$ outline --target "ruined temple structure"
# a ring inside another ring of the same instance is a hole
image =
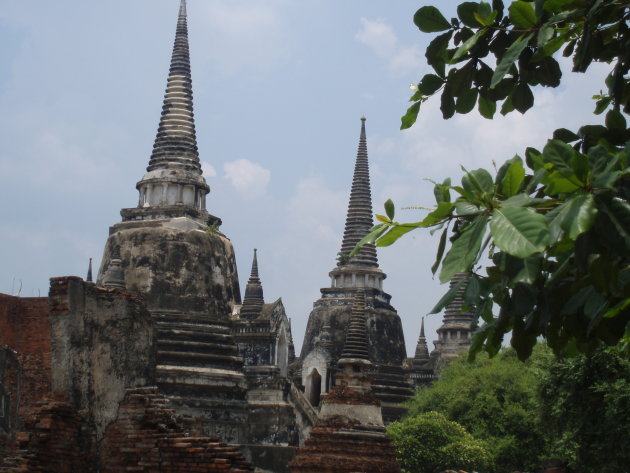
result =
[[[383,404],[383,414],[387,422],[397,419],[406,411],[400,403],[410,398],[413,392],[403,369],[406,352],[404,337],[400,318],[390,303],[391,296],[383,291],[383,281],[387,276],[379,267],[374,244],[365,245],[355,256],[347,257],[373,225],[371,194],[365,124],[366,119],[362,118],[359,143],[343,240],[338,265],[330,272],[331,286],[321,289],[321,297],[315,302],[309,318],[300,359],[294,374],[297,383],[301,383],[311,404],[319,406],[320,397],[334,386],[336,373],[340,368],[338,364],[345,339],[345,330],[350,320],[354,298],[358,290],[365,293],[367,312],[367,336],[375,379],[373,387],[374,393]]]
[[[464,310],[464,293],[467,287],[463,284],[458,290],[452,302],[446,307],[441,327],[437,330],[438,340],[434,341],[434,350],[429,353],[424,332],[424,317],[422,321],[420,334],[417,344],[414,357],[405,360],[405,367],[411,381],[415,387],[427,386],[438,377],[440,370],[444,365],[470,347],[472,339],[474,316],[472,312]],[[466,277],[466,273],[459,273],[454,276],[450,283],[451,289]]]
[[[73,276],[51,278],[49,297],[23,298],[0,294],[0,473],[54,473],[127,471],[176,473],[209,471],[286,473],[299,445],[307,445],[292,464],[295,472],[320,471],[399,471],[383,427],[406,412],[399,404],[412,395],[412,384],[421,385],[432,378],[442,362],[463,349],[470,339],[470,314],[461,314],[461,292],[447,312],[436,348],[429,356],[423,330],[415,359],[407,360],[401,321],[383,288],[384,273],[379,267],[374,245],[367,245],[353,258],[346,257],[373,224],[365,125],[363,117],[340,261],[330,273],[331,286],[323,289],[310,314],[300,358],[295,356],[290,322],[281,299],[266,303],[256,249],[242,302],[233,245],[219,229],[221,219],[207,212],[206,201],[210,188],[202,175],[195,126],[187,22],[186,0],[180,0],[175,40],[160,121],[146,172],[137,184],[138,206],[121,210],[121,221],[110,227],[97,277],[93,282],[91,260],[86,280]],[[355,454],[345,462],[339,456],[344,449]],[[327,465],[312,463],[321,452]]]
[[[350,321],[346,333],[346,340],[337,365],[339,369],[335,376],[336,380],[335,384],[323,399],[317,422],[305,444],[290,465],[292,473],[351,473],[355,472],[374,473],[400,473],[400,467],[396,459],[396,453],[386,434],[379,400],[373,393],[371,376],[373,364],[370,362],[365,299],[365,292],[360,290],[355,293]]]

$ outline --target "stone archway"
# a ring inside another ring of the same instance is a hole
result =
[[[286,330],[283,326],[280,335],[277,341],[276,350],[276,363],[280,370],[280,375],[284,377],[288,377],[288,354],[289,350],[287,338],[286,334]]]
[[[321,396],[321,376],[317,369],[313,369],[309,376],[309,386],[308,399],[312,406],[318,406],[320,402]]]

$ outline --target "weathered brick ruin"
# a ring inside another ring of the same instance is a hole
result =
[[[277,473],[300,472],[399,472],[393,449],[385,434],[385,424],[406,412],[400,403],[412,396],[412,387],[432,378],[441,358],[462,348],[470,330],[457,311],[450,313],[440,334],[439,350],[429,356],[424,337],[413,361],[407,359],[401,321],[382,287],[386,274],[379,268],[374,245],[367,245],[353,258],[342,257],[330,274],[332,287],[324,288],[310,315],[300,358],[295,356],[290,322],[281,299],[265,303],[256,250],[242,303],[233,245],[219,229],[221,220],[206,210],[206,195],[211,191],[202,174],[195,129],[185,0],[181,0],[173,51],[160,122],[146,174],[136,185],[139,195],[138,206],[121,210],[122,220],[110,228],[96,282],[92,281],[91,260],[86,280],[76,277],[52,277],[48,298],[20,298],[0,294],[0,473],[73,473],[254,471]],[[373,225],[365,124],[363,117],[342,250],[346,255]]]

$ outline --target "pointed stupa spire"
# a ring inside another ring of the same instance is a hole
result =
[[[187,22],[186,1],[181,0],[174,45],[161,118],[150,162],[147,170],[149,171],[176,163],[188,169],[197,170],[201,175],[201,169],[197,145],[193,109],[193,98]]]
[[[424,317],[422,317],[421,328],[420,334],[418,340],[415,352],[414,360],[419,361],[427,361],[430,357],[425,335],[424,324]]]
[[[205,201],[210,189],[203,177],[198,150],[193,109],[193,97],[188,36],[186,1],[181,0],[174,43],[161,116],[147,172],[140,182],[136,186],[140,192],[140,207],[188,206],[200,210],[205,210]],[[168,217],[168,212],[161,212],[160,215]]]
[[[339,363],[340,364],[349,363],[353,360],[366,360],[369,364],[369,356],[367,334],[367,323],[365,297],[365,291],[361,290],[357,290],[355,295],[352,313],[346,334],[346,339]]]
[[[358,149],[354,172],[353,181],[341,251],[343,255],[348,254],[354,249],[356,245],[369,231],[373,225],[371,193],[365,125],[366,117],[361,117],[361,129]],[[341,261],[338,266],[349,265],[358,265],[377,268],[378,264],[375,245],[367,244],[361,249],[359,253],[347,261]]]
[[[254,318],[260,315],[264,303],[263,288],[259,277],[257,257],[257,249],[254,249],[254,253],[250,277],[246,287],[243,303],[241,310],[241,317],[248,318]]]
[[[92,267],[92,258],[89,258],[89,263],[87,275],[86,280],[86,282],[93,282]]]

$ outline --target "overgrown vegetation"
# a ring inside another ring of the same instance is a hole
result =
[[[503,349],[494,359],[482,354],[472,363],[463,356],[446,366],[433,386],[418,390],[410,405],[408,416],[400,424],[392,424],[389,430],[404,465],[435,464],[437,455],[440,459],[439,469],[466,469],[453,460],[429,451],[420,445],[431,441],[424,438],[422,429],[414,430],[416,425],[425,426],[427,413],[433,416],[436,412],[459,425],[487,450],[491,461],[475,470],[484,473],[506,473],[516,471],[539,471],[543,460],[551,458],[563,459],[578,472],[624,473],[630,471],[630,436],[626,433],[630,421],[630,362],[615,349],[599,349],[591,356],[580,355],[572,358],[558,358],[542,344],[525,363],[518,361],[513,349]],[[420,471],[404,466],[407,471]]]

